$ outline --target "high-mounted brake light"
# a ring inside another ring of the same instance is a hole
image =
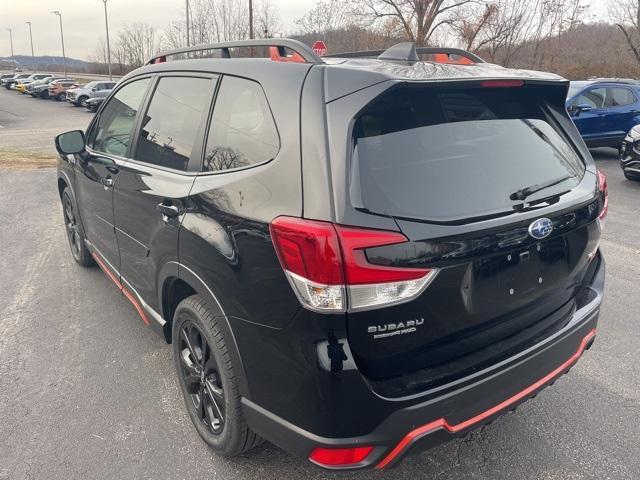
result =
[[[608,186],[607,182],[606,175],[599,170],[597,170],[598,188],[599,192],[604,192],[604,204],[602,209],[599,215],[599,219],[602,220],[607,216],[609,207],[608,204],[609,201],[608,196]]]
[[[291,217],[277,217],[270,226],[271,236],[282,266],[298,298],[305,307],[315,311],[332,312],[356,311],[406,302],[420,294],[437,274],[438,269],[405,268],[371,264],[364,249],[407,242],[407,238],[401,233],[335,225],[329,222],[317,221]]]
[[[374,448],[370,446],[363,446],[365,447],[341,448],[317,448],[312,451],[309,457],[309,460],[323,467],[344,467],[353,466],[361,463],[367,458]]]
[[[481,87],[488,88],[498,88],[521,87],[525,84],[523,80],[487,80],[481,82]]]

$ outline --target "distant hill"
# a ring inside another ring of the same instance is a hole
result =
[[[63,62],[63,57],[59,56],[37,56],[33,57],[28,55],[15,55],[14,57],[17,67],[27,70],[50,70],[55,71],[62,70]],[[66,61],[67,69],[71,71],[85,71],[89,69],[92,64],[88,62],[79,59],[67,58]],[[0,63],[11,66],[12,57],[0,57]]]

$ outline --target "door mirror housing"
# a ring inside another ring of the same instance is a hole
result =
[[[74,130],[59,135],[55,137],[55,143],[57,151],[61,154],[66,154],[64,155],[82,153],[85,149],[85,138],[84,133],[80,130]]]
[[[575,106],[574,105],[573,110],[574,114],[576,117],[580,115],[580,113],[584,112],[588,112],[592,110],[592,106],[591,106],[587,104],[579,104]]]

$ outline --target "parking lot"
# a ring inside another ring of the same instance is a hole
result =
[[[640,296],[637,289],[640,278],[640,184],[624,179],[614,149],[593,150],[598,167],[608,176],[610,208],[601,244],[607,261],[607,287],[596,344],[566,376],[529,403],[466,437],[406,458],[395,470],[382,474],[376,472],[331,474],[266,443],[241,458],[230,460],[213,455],[198,436],[185,411],[174,371],[170,346],[144,326],[133,308],[98,268],[82,269],[72,261],[66,241],[53,168],[13,170],[2,166],[2,150],[53,153],[53,136],[61,131],[86,127],[92,114],[64,103],[34,99],[0,88],[0,190],[6,209],[0,234],[0,479],[184,478],[273,479],[374,478],[413,479],[640,479]]]

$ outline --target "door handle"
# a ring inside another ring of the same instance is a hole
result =
[[[103,185],[105,190],[106,190],[113,187],[114,183],[114,179],[109,176],[109,177],[104,178],[100,181]]]
[[[157,210],[161,212],[162,213],[164,217],[173,218],[174,218],[180,215],[181,211],[180,210],[177,206],[173,205],[168,205],[164,203],[161,203],[157,205]]]

